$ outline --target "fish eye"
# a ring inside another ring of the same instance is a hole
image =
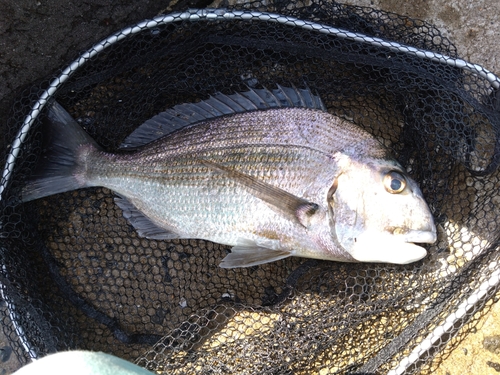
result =
[[[387,191],[392,194],[398,194],[402,192],[403,192],[406,187],[406,180],[404,176],[400,173],[396,171],[390,171],[385,175],[383,180],[384,186]]]

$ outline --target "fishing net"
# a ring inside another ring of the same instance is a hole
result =
[[[499,284],[498,250],[500,201],[498,164],[499,80],[489,71],[459,59],[454,46],[436,28],[424,22],[381,11],[316,0],[309,3],[272,2],[243,4],[231,9],[194,10],[161,16],[118,32],[88,50],[59,73],[26,91],[13,105],[9,122],[3,126],[0,234],[0,292],[7,306],[2,325],[23,363],[50,353],[70,349],[87,349],[111,353],[162,374],[312,374],[431,373],[447,344],[495,294]],[[366,129],[384,143],[419,184],[435,218],[439,237],[424,260],[404,266],[383,264],[352,264],[291,258],[260,266],[225,270],[217,266],[230,249],[221,245],[199,240],[154,241],[139,237],[114,202],[114,193],[101,187],[69,192],[23,204],[19,200],[21,188],[34,169],[42,147],[41,125],[47,100],[56,98],[104,149],[114,152],[133,130],[153,116],[178,104],[204,100],[218,92],[232,94],[254,88],[274,88],[279,85],[309,89],[322,98],[328,111]]]

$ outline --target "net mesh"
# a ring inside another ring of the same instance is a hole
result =
[[[296,2],[250,3],[237,6],[233,12],[253,10],[248,16],[199,19],[175,13],[164,23],[144,23],[120,33],[105,50],[95,46],[92,57],[56,79],[57,88],[50,96],[60,102],[97,142],[110,151],[116,150],[127,135],[149,118],[177,104],[200,101],[217,92],[232,94],[253,87],[275,88],[276,84],[309,88],[322,98],[329,112],[358,124],[384,143],[419,184],[435,218],[439,237],[424,260],[405,266],[378,264],[348,264],[291,258],[260,266],[238,269],[223,269],[217,266],[229,250],[226,246],[199,240],[154,241],[139,237],[113,201],[114,193],[101,187],[69,192],[23,204],[19,202],[20,189],[33,170],[41,150],[40,116],[33,115],[31,107],[40,99],[52,78],[27,90],[14,104],[9,122],[1,128],[5,136],[0,162],[5,166],[2,188],[0,225],[1,293],[8,306],[2,324],[19,358],[24,362],[53,352],[71,349],[99,350],[125,358],[155,372],[170,374],[277,374],[384,373],[396,369],[402,373],[432,372],[432,359],[497,290],[499,179],[497,170],[499,107],[495,86],[484,70],[461,69],[455,48],[432,24],[381,11],[318,0],[306,4]],[[256,11],[279,13],[289,22],[262,15]],[[344,33],[331,33],[333,27],[362,35],[355,39]],[[32,127],[20,131],[28,113],[34,120]],[[409,47],[425,50],[435,58],[424,58]],[[394,42],[408,47],[394,48],[381,42]],[[304,27],[304,21],[313,22],[318,27]]]

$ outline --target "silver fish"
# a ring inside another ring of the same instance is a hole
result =
[[[372,135],[355,125],[326,112],[320,99],[307,90],[278,87],[275,91],[255,90],[228,96],[221,94],[196,104],[179,105],[150,119],[125,141],[122,153],[106,153],[57,102],[51,103],[47,115],[52,142],[41,170],[23,189],[23,200],[27,201],[58,193],[86,187],[101,186],[113,190],[118,196],[115,200],[140,236],[155,239],[198,238],[232,246],[232,251],[222,260],[221,267],[230,268],[257,265],[292,256],[347,262],[385,262],[399,264],[414,262],[426,256],[426,249],[414,243],[435,243],[437,234],[433,218],[418,186]]]

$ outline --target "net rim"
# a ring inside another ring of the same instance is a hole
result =
[[[108,36],[92,46],[73,61],[55,78],[49,84],[32,107],[30,112],[26,117],[11,146],[0,181],[0,203],[4,197],[6,188],[12,176],[13,170],[22,145],[34,122],[47,103],[61,85],[65,82],[82,66],[93,57],[115,43],[135,34],[161,26],[176,22],[189,21],[193,22],[208,21],[218,21],[249,20],[267,22],[272,22],[318,32],[353,41],[365,43],[373,46],[411,55],[419,58],[436,62],[471,72],[480,76],[488,81],[493,89],[500,89],[500,78],[480,65],[471,63],[465,60],[391,41],[318,23],[276,13],[251,10],[241,10],[221,8],[205,8],[171,13],[144,20],[131,26],[126,27]],[[459,304],[458,308],[449,314],[445,321],[435,329],[390,371],[391,375],[402,374],[424,354],[440,337],[446,333],[448,328],[465,315],[468,306],[475,305],[487,297],[488,292],[500,284],[500,271],[495,271],[493,275]],[[39,359],[37,354],[16,318],[16,309],[12,302],[5,292],[5,286],[0,282],[0,294],[7,304],[11,321],[23,347],[32,360]],[[497,268],[497,262],[492,262],[488,267]]]
[[[180,21],[202,21],[256,20],[266,22],[273,22],[319,32],[353,41],[369,44],[376,47],[386,48],[392,51],[409,54],[422,59],[426,59],[473,72],[486,79],[494,89],[500,89],[500,78],[480,65],[471,63],[465,60],[395,42],[389,41],[379,38],[338,28],[315,22],[302,20],[295,17],[268,12],[211,8],[204,9],[193,9],[183,12],[176,12],[146,20],[120,30],[116,32],[92,46],[71,63],[50,83],[48,88],[42,93],[23,122],[22,126],[14,140],[4,168],[0,185],[0,201],[2,200],[5,188],[9,181],[20,149],[32,125],[50,98],[62,84],[68,80],[74,72],[94,56],[115,43],[127,37],[147,29],[151,30],[158,26]]]

